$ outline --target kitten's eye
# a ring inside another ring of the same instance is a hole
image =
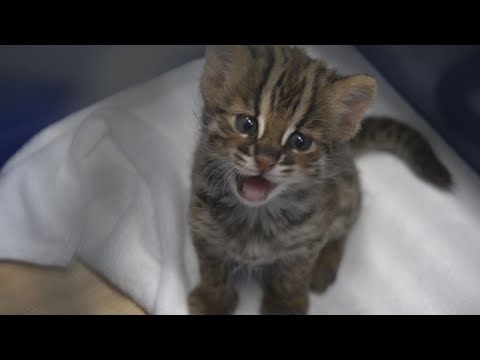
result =
[[[289,140],[290,144],[296,149],[301,151],[305,151],[306,150],[311,146],[312,142],[310,138],[303,134],[299,132],[293,132],[289,138]]]
[[[235,127],[238,132],[245,134],[252,134],[256,133],[258,126],[257,119],[253,117],[241,115],[242,116],[237,116],[236,120],[235,121]]]

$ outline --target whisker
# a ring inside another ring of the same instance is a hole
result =
[[[225,188],[228,182],[231,177],[235,172],[235,167],[234,169],[233,167],[228,170],[227,171],[223,176],[222,189],[222,194],[224,198],[225,196]]]

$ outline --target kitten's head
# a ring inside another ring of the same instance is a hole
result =
[[[208,151],[226,166],[231,167],[229,185],[241,201],[250,206],[262,205],[293,184],[318,181],[324,174],[329,158],[329,151],[335,144],[347,142],[358,132],[363,115],[376,95],[376,81],[372,77],[364,75],[341,77],[333,70],[327,68],[324,62],[312,59],[300,48],[285,46],[243,46],[225,45],[207,47],[205,66],[201,81],[201,91],[204,102],[203,128],[207,137]]]

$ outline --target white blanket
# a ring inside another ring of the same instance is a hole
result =
[[[106,277],[152,314],[187,314],[186,295],[198,280],[197,261],[191,245],[186,220],[189,192],[190,164],[198,127],[194,113],[199,113],[201,101],[196,90],[203,60],[198,60],[176,69],[149,82],[123,92],[68,117],[44,130],[15,155],[0,173],[0,258],[26,261],[38,264],[67,266],[76,255]],[[372,153],[358,160],[364,192],[363,213],[350,238],[336,283],[324,295],[312,295],[311,314],[480,314],[480,180],[468,167],[353,47],[345,46],[310,47],[312,55],[324,58],[345,73],[370,73],[379,79],[379,96],[371,113],[392,115],[420,130],[430,141],[441,159],[454,174],[455,186],[452,193],[442,192],[416,178],[401,161],[388,154]],[[238,314],[258,314],[261,292],[256,284],[241,285]]]

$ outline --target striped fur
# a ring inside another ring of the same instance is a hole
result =
[[[383,150],[394,154],[401,158],[409,165],[413,172],[423,179],[438,187],[449,189],[452,185],[452,179],[448,170],[439,160],[434,153],[430,145],[421,134],[414,129],[405,124],[400,123],[391,118],[383,117],[368,117],[363,122],[362,127],[351,143],[352,148],[359,153],[368,150]]]
[[[449,182],[448,172],[436,158],[428,144],[414,131],[389,120],[368,120],[361,128],[362,117],[376,95],[376,80],[366,75],[343,77],[320,60],[310,58],[301,48],[285,46],[208,46],[205,66],[200,85],[204,102],[201,131],[194,159],[189,223],[200,266],[201,282],[189,296],[189,309],[191,314],[224,314],[234,312],[237,299],[231,274],[238,268],[265,269],[262,314],[305,314],[308,309],[309,288],[322,292],[334,279],[340,262],[344,242],[359,213],[361,198],[358,176],[353,159],[354,153],[368,147],[392,151],[406,159],[416,172],[432,182],[442,186]],[[262,176],[277,185],[263,204],[253,206],[240,197],[236,185],[238,176],[255,176],[259,173],[254,156],[267,156],[275,165]],[[236,116],[248,116],[259,120],[259,131],[253,134],[242,134],[235,126]],[[292,131],[299,131],[312,140],[312,146],[304,152],[294,149],[288,140]]]

